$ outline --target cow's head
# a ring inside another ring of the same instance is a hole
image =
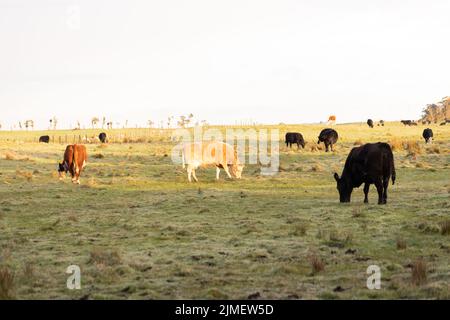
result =
[[[231,167],[231,172],[234,177],[238,179],[240,179],[242,178],[242,174],[244,167],[244,165],[242,164],[233,164]]]
[[[64,162],[58,164],[58,169],[59,179],[63,179],[64,178],[66,173],[69,171],[69,167],[66,161],[62,161]]]
[[[340,178],[338,174],[334,172],[334,177],[337,183],[337,187],[339,194],[341,203],[346,203],[350,202],[351,198],[351,194],[353,189],[349,184],[346,179]]]

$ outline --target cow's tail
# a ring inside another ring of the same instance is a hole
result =
[[[393,154],[391,152],[391,157],[392,157],[391,162],[392,168],[391,167],[391,172],[392,176],[391,174],[392,183],[394,186],[396,179],[396,172],[395,167]]]

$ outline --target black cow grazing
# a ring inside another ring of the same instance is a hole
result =
[[[379,123],[379,125],[384,126],[385,123],[384,120],[380,120]]]
[[[406,127],[406,125],[411,126],[413,122],[412,120],[401,120],[401,123],[405,125]]]
[[[43,136],[42,135],[39,139],[39,143],[49,143],[50,139],[51,138],[47,135]]]
[[[368,119],[367,121],[367,125],[371,128],[375,127],[374,126],[374,123],[372,119]]]
[[[341,203],[350,202],[352,190],[360,186],[364,182],[364,195],[365,193],[364,203],[368,203],[368,195],[370,184],[375,184],[379,195],[378,204],[387,204],[387,189],[391,178],[394,185],[396,178],[393,153],[388,143],[380,143],[366,144],[362,146],[353,148],[347,158],[341,178],[336,172],[334,175],[339,193]]]
[[[335,151],[333,150],[333,146],[338,140],[338,134],[334,129],[328,128],[323,130],[322,130],[319,136],[318,140],[318,144],[320,144],[320,142],[324,142],[326,148],[326,152],[330,151],[329,150],[330,145],[331,147],[331,151]]]
[[[305,146],[305,142],[303,137],[301,133],[295,132],[287,132],[285,136],[285,142],[287,147],[289,146],[291,149],[292,145],[293,144],[297,144],[298,148],[299,149],[301,145],[303,149]]]
[[[107,139],[107,137],[106,133],[103,132],[99,134],[99,139],[101,142],[102,143],[106,143]]]
[[[425,130],[424,128],[423,134],[424,135],[422,135],[425,140],[426,143],[429,144],[427,143],[432,143],[433,137],[433,133],[432,129],[428,128],[426,128]]]

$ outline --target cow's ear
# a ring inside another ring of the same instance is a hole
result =
[[[334,173],[334,177],[337,182],[339,182],[340,178],[339,180],[339,175],[336,173]]]

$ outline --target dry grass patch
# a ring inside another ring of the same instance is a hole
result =
[[[14,273],[10,271],[7,267],[3,267],[1,268],[0,269],[0,300],[11,300],[15,298],[14,291],[14,287],[15,277]]]
[[[33,177],[33,172],[29,171],[23,171],[18,169],[17,171],[16,169],[16,176],[25,178],[28,182],[32,181]]]
[[[17,159],[17,155],[15,153],[8,151],[5,154],[5,159],[8,160],[15,160]]]
[[[427,266],[426,262],[422,259],[418,259],[412,264],[411,279],[413,284],[416,285],[421,285],[427,282]]]
[[[439,224],[440,228],[440,231],[442,235],[450,235],[450,220],[445,220],[447,221],[444,221]]]
[[[122,259],[118,251],[114,250],[107,250],[99,248],[94,248],[90,253],[89,263],[105,265],[106,266],[112,266],[120,264],[122,261]]]
[[[413,141],[409,140],[404,145],[404,147],[407,152],[408,156],[410,156],[414,157],[423,153],[421,152],[423,151],[421,146],[417,141]]]

